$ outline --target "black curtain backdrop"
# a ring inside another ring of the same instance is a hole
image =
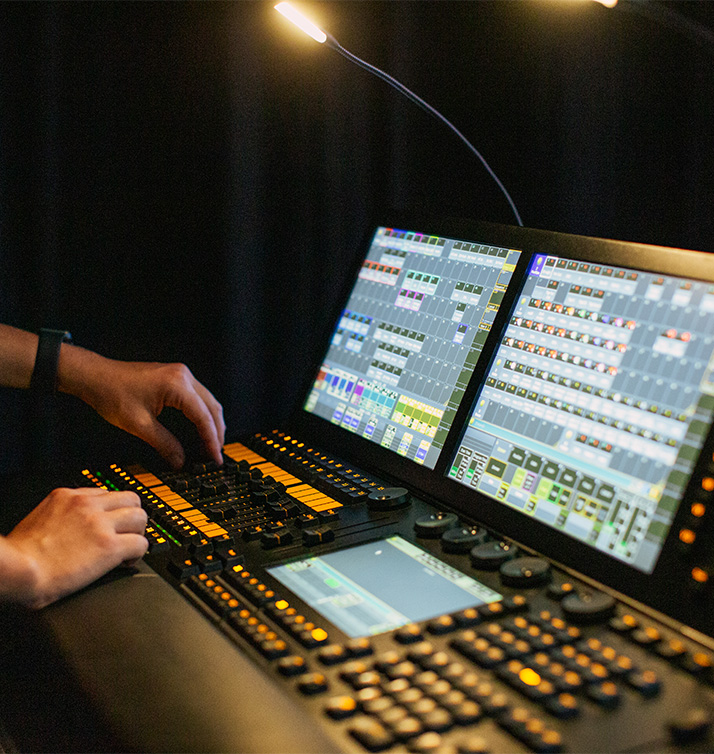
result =
[[[185,361],[224,403],[231,437],[277,425],[299,396],[329,314],[333,311],[370,219],[378,208],[426,206],[431,212],[513,223],[509,207],[481,166],[445,128],[380,81],[295,31],[265,2],[105,2],[0,2],[0,321],[25,328],[58,327],[71,329],[77,343],[121,359]],[[348,49],[396,76],[453,121],[481,151],[510,191],[527,226],[714,251],[714,41],[713,3],[622,0],[613,11],[585,0],[382,1],[301,3]],[[56,454],[74,464],[144,451],[71,399],[59,398],[62,423]],[[3,427],[0,469],[18,467],[33,450],[26,434],[26,397],[5,390],[0,396]]]

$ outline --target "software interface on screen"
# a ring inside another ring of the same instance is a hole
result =
[[[500,600],[501,595],[398,536],[360,545],[318,557],[310,557],[267,569],[272,576],[350,637],[375,635],[415,622]]]
[[[584,263],[551,256],[536,256],[513,314],[468,423],[468,427],[448,473],[450,477],[647,573],[653,570],[710,425],[714,408],[714,286],[708,283],[616,267]]]
[[[519,251],[430,235],[381,227],[376,232],[350,297],[335,330],[329,347],[304,409],[427,467],[434,467],[517,261]]]

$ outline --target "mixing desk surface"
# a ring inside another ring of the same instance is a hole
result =
[[[149,552],[141,565],[44,611],[39,619],[106,734],[106,748],[149,751],[480,752],[711,752],[714,748],[714,530],[711,519],[714,502],[714,264],[709,255],[493,226],[423,224],[421,233],[381,226],[369,237],[368,250],[289,430],[266,432],[224,446],[224,464],[198,463],[179,473],[119,464],[84,469],[77,483],[137,492],[148,515]]]

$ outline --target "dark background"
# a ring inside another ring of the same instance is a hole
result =
[[[0,2],[0,321],[28,329],[44,326],[70,329],[79,344],[122,359],[184,361],[224,404],[231,437],[274,426],[297,399],[328,312],[332,311],[371,217],[381,207],[427,206],[432,212],[512,223],[510,208],[482,167],[445,128],[378,80],[297,32],[265,2]],[[714,3],[622,0],[613,11],[585,0],[384,1],[380,2],[305,2],[302,6],[348,49],[393,74],[452,120],[484,154],[515,200],[526,226],[714,251]],[[67,462],[93,460],[141,450],[75,400],[59,397],[62,427],[57,448]],[[27,434],[26,396],[3,390],[0,470],[19,467],[34,450]]]

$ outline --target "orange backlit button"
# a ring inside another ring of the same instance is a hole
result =
[[[325,705],[325,713],[330,717],[337,720],[347,718],[355,714],[358,708],[356,700],[352,696],[343,695],[329,699]]]
[[[399,643],[408,644],[421,641],[423,638],[421,627],[415,623],[411,623],[401,628],[395,633],[394,637]]]
[[[699,567],[694,567],[691,572],[692,578],[697,584],[704,584],[708,583],[709,579],[709,575],[707,571]]]
[[[647,626],[634,631],[631,635],[633,641],[643,646],[651,646],[661,641],[662,637],[660,631],[653,626]]]
[[[315,628],[312,632],[313,640],[320,642],[324,642],[328,638],[328,634],[324,629],[320,628]]]
[[[571,694],[566,693],[562,693],[548,700],[545,706],[547,711],[554,716],[561,719],[568,719],[576,716],[581,712],[578,703],[577,698]]]
[[[579,689],[583,686],[582,678],[579,673],[572,671],[566,671],[559,680],[559,682],[563,687],[564,690],[571,691],[575,691]]]
[[[620,633],[625,633],[633,630],[638,627],[639,623],[637,619],[632,614],[624,614],[621,616],[616,616],[611,619],[609,623],[610,628]]]
[[[288,655],[280,659],[277,666],[280,673],[285,676],[290,676],[301,675],[307,671],[307,665],[306,661],[302,656],[296,655]]]
[[[706,506],[702,503],[697,502],[692,504],[690,509],[691,515],[697,518],[701,518],[705,515],[706,511]]]
[[[616,684],[611,681],[606,681],[599,684],[592,684],[587,687],[586,692],[588,697],[597,704],[607,709],[612,709],[620,704],[621,698],[619,690]]]
[[[714,478],[710,477],[706,477],[702,479],[702,487],[705,491],[709,492],[714,491]]]
[[[376,720],[365,716],[356,718],[350,726],[349,733],[363,746],[370,751],[380,751],[389,748],[394,742],[393,736],[386,727]]]
[[[690,529],[685,528],[680,530],[679,534],[679,538],[682,543],[686,545],[692,545],[696,539],[696,533]]]
[[[687,650],[686,646],[680,639],[670,639],[659,644],[656,649],[657,654],[669,660],[680,659],[686,654]]]
[[[360,660],[354,660],[344,665],[340,673],[341,678],[349,683],[356,679],[360,675],[367,672],[368,668],[367,664]]]
[[[322,648],[319,653],[318,656],[321,663],[328,666],[342,663],[350,656],[343,644],[331,644]]]
[[[328,683],[326,677],[320,673],[311,673],[303,676],[298,683],[298,689],[305,695],[314,695],[326,691],[328,687]]]
[[[519,680],[524,684],[528,686],[535,687],[541,683],[542,679],[540,675],[536,671],[529,667],[524,667],[517,672]]]
[[[287,656],[290,650],[286,642],[279,638],[274,639],[266,638],[259,646],[260,651],[267,659],[272,660]]]
[[[345,646],[351,657],[361,657],[369,655],[373,653],[373,648],[369,638],[365,637],[359,637],[357,638],[351,639],[346,642]]]
[[[648,698],[655,696],[659,693],[661,686],[660,680],[655,672],[650,670],[643,670],[645,671],[629,673],[626,677],[627,683],[645,697]]]
[[[608,665],[608,668],[613,675],[621,675],[630,672],[634,669],[634,663],[630,658],[624,655],[618,655],[616,659]]]
[[[713,666],[712,656],[710,654],[703,652],[696,652],[686,659],[683,665],[686,669],[695,674],[710,673]]]

